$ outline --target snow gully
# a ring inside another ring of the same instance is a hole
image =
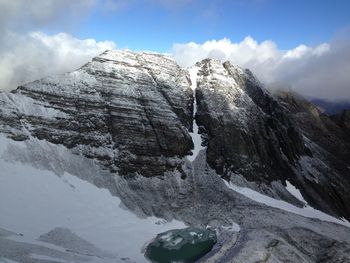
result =
[[[188,156],[187,157],[189,161],[193,162],[196,158],[200,150],[207,148],[201,145],[203,140],[202,139],[200,134],[199,133],[199,128],[195,118],[197,110],[197,102],[196,97],[197,81],[199,68],[196,66],[194,66],[189,69],[189,71],[191,82],[191,88],[193,91],[193,96],[194,100],[193,107],[193,130],[190,134],[194,145],[194,148],[192,152],[192,155]]]

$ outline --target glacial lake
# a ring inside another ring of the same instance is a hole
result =
[[[158,234],[148,245],[146,249],[145,256],[150,262],[157,263],[164,263],[179,262],[188,263],[193,262],[201,258],[211,250],[217,241],[217,239],[215,231],[208,229],[202,229],[191,227],[183,229],[177,229],[171,230]]]

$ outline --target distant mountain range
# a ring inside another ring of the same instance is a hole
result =
[[[331,115],[335,114],[347,109],[350,109],[350,102],[348,101],[330,101],[322,99],[313,98],[309,98],[309,100],[320,108],[320,109],[324,114]],[[350,93],[350,89],[349,87],[349,91]]]

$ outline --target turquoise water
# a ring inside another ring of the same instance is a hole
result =
[[[191,228],[179,229],[175,229],[158,234],[156,238],[147,246],[145,256],[149,261],[156,263],[163,263],[180,262],[189,263],[199,259],[209,252],[217,241],[216,234],[214,230],[194,228],[190,227]]]

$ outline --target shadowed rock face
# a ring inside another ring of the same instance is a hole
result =
[[[296,122],[296,126],[302,131],[304,135],[319,145],[330,153],[337,156],[337,159],[347,161],[350,154],[349,123],[349,111],[343,111],[343,112],[332,116],[328,116],[321,113],[317,106],[308,101],[300,95],[290,91],[279,90],[275,92],[275,96],[282,105],[291,113],[292,117]],[[346,122],[346,116],[348,116],[348,122]]]
[[[0,100],[0,119],[3,124],[8,124],[1,129],[9,133],[14,139],[21,140],[31,136],[46,140],[73,148],[89,157],[99,159],[104,166],[123,175],[131,175],[137,173],[147,176],[161,175],[166,170],[178,167],[178,159],[189,153],[193,145],[188,130],[192,125],[192,107],[193,97],[186,71],[182,70],[172,59],[157,54],[135,53],[124,51],[108,51],[95,58],[89,63],[78,70],[61,76],[50,77],[21,86],[11,94],[2,94]]]
[[[313,158],[307,159],[307,163],[303,159],[300,164],[304,169],[301,171],[302,177],[298,177],[296,182],[303,191],[307,200],[312,204],[319,207],[326,211],[332,210],[337,214],[350,219],[350,194],[348,189],[350,188],[350,165],[349,161],[350,151],[349,122],[348,110],[332,116],[323,115],[317,107],[299,95],[289,91],[277,91],[275,95],[282,105],[289,111],[296,126],[302,133],[306,142],[312,150]],[[309,168],[305,168],[308,164]]]
[[[337,125],[341,127],[342,131],[343,130],[347,137],[348,139],[350,136],[350,109],[346,109],[348,110],[344,110],[340,113],[336,114],[332,116],[331,117],[331,118]]]
[[[222,64],[218,61],[212,60],[205,60],[198,64],[200,69],[199,74],[197,96],[199,108],[197,114],[198,121],[208,135],[208,162],[215,168],[217,172],[226,176],[233,172],[245,176],[249,181],[270,182],[277,179],[286,179],[293,176],[292,166],[296,163],[299,157],[308,153],[304,145],[301,135],[291,121],[288,115],[280,105],[261,85],[254,77],[251,72],[232,65],[228,62]]]
[[[210,166],[225,178],[233,180],[237,175],[242,176],[249,181],[261,184],[267,184],[270,189],[278,191],[271,182],[289,180],[300,189],[305,199],[312,205],[330,213],[350,218],[350,212],[349,208],[350,198],[348,191],[350,184],[348,153],[350,148],[346,134],[346,113],[344,113],[337,124],[325,116],[319,116],[316,107],[306,106],[290,101],[279,101],[263,88],[249,70],[244,70],[227,62],[222,64],[218,61],[208,59],[196,64],[199,68],[197,83],[198,88],[196,93],[198,105],[198,109],[196,118],[207,140],[207,160]],[[295,118],[295,110],[304,112],[307,107],[310,116],[306,118]],[[284,194],[278,194],[281,198],[286,200]],[[342,153],[337,153],[340,148]]]

